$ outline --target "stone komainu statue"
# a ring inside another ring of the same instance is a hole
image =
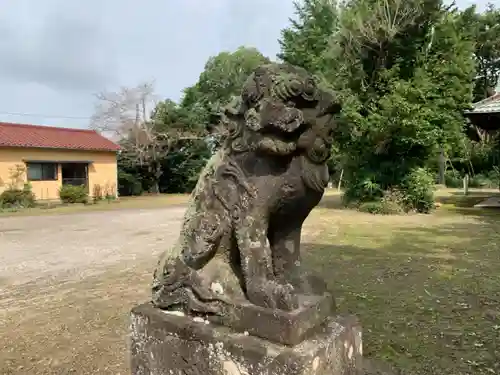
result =
[[[220,120],[226,131],[223,146],[207,163],[191,196],[179,238],[175,246],[162,254],[154,274],[152,297],[153,305],[163,309],[183,309],[186,313],[224,315],[231,306],[248,303],[267,308],[290,311],[299,308],[301,295],[322,294],[325,284],[301,271],[300,242],[302,224],[312,209],[319,203],[329,178],[326,162],[329,157],[335,124],[334,116],[341,110],[333,94],[319,87],[314,78],[303,69],[284,64],[269,64],[257,68],[246,82],[240,96],[234,99],[223,111]]]

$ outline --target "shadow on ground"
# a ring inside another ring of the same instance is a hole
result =
[[[335,293],[340,312],[357,314],[363,323],[365,354],[370,358],[382,359],[391,363],[401,370],[403,374],[500,374],[500,247],[500,214],[485,215],[479,210],[469,214],[475,217],[471,220],[463,220],[443,225],[402,226],[393,228],[388,242],[377,245],[377,227],[358,242],[354,237],[348,241],[340,235],[318,237],[318,243],[307,243],[303,245],[305,262],[327,277],[332,289]],[[367,235],[372,237],[373,245],[363,247]]]

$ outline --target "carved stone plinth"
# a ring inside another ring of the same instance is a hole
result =
[[[287,345],[295,345],[301,342],[306,338],[314,334],[315,329],[323,323],[334,312],[334,301],[332,296],[328,294],[320,296],[299,296],[299,308],[290,312],[281,310],[264,308],[249,303],[237,304],[228,307],[227,314],[220,316],[208,316],[208,320],[213,323],[230,327],[237,332],[246,332],[253,336],[263,338],[276,343]]]
[[[150,304],[143,304],[133,309],[131,315],[131,365],[132,375],[283,375],[355,375],[361,370],[362,352],[361,329],[356,319],[352,317],[343,317],[329,318],[309,337],[295,346],[286,346],[244,333],[238,333],[227,327],[208,322],[201,319],[163,311],[154,307]]]

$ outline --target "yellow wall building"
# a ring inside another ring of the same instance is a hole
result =
[[[25,183],[29,183],[37,200],[59,200],[59,190],[63,184],[78,185],[84,185],[88,190],[90,196],[99,195],[103,196],[108,195],[117,196],[117,154],[119,146],[96,132],[89,130],[61,128],[20,124],[0,123],[0,193],[10,187],[23,188]]]

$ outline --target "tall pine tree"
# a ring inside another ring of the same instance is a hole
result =
[[[281,49],[278,58],[288,63],[305,68],[307,70],[314,73],[321,73],[323,69],[323,54],[329,48],[330,38],[336,31],[338,27],[338,12],[337,3],[332,0],[305,0],[301,2],[294,1],[296,19],[290,19],[291,26],[283,30],[279,41]]]
[[[309,0],[299,7],[299,18],[283,35],[282,46],[286,47],[282,54],[292,63],[297,61],[312,71],[319,71],[340,94],[344,108],[338,134],[339,149],[345,155],[346,185],[346,199],[361,202],[381,199],[386,191],[396,189],[401,193],[403,205],[408,209],[426,212],[431,209],[433,202],[432,192],[434,177],[426,169],[435,158],[441,145],[460,137],[463,120],[461,113],[471,100],[471,78],[473,74],[472,43],[460,34],[456,13],[446,8],[440,0],[412,1],[400,0],[349,0],[335,9],[335,23],[330,23],[330,30],[323,21],[316,26],[315,12],[325,4],[319,0]],[[321,48],[308,47],[318,41]],[[299,44],[294,51],[293,43]],[[307,64],[316,64],[311,69]],[[318,30],[324,30],[321,37]]]

